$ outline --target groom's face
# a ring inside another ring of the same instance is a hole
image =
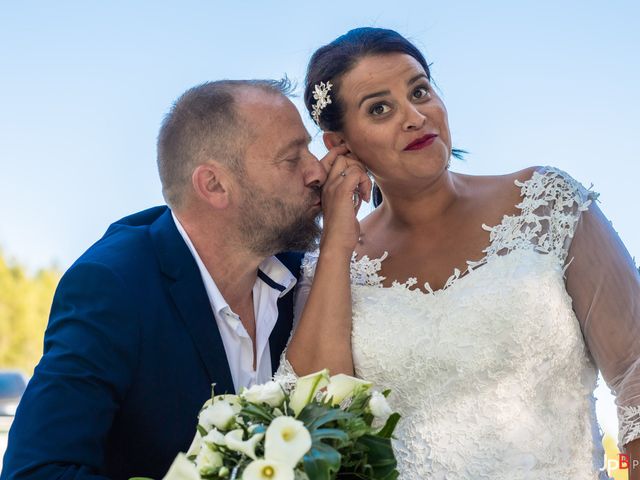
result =
[[[242,175],[239,181],[242,191],[240,229],[254,252],[264,256],[287,250],[305,250],[312,247],[320,232],[317,219],[321,212],[320,189],[326,178],[325,170],[317,159],[308,149],[310,138],[294,105],[284,96],[252,89],[247,96],[243,96],[239,110],[250,136],[246,149]]]

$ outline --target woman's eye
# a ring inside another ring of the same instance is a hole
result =
[[[413,97],[416,99],[421,99],[428,98],[430,94],[428,88],[423,86],[416,88],[413,92]]]
[[[370,113],[373,115],[381,115],[386,113],[390,111],[390,107],[388,105],[382,104],[376,104],[370,108]]]

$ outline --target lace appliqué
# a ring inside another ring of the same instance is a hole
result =
[[[540,171],[535,171],[529,180],[522,182],[516,180],[515,185],[521,187],[522,202],[515,206],[522,211],[517,215],[505,215],[499,225],[492,227],[483,224],[483,229],[490,231],[490,244],[484,251],[486,258],[475,264],[486,263],[486,259],[496,255],[502,255],[518,249],[530,249],[532,244],[536,252],[553,255],[564,264],[581,212],[587,210],[591,203],[598,198],[598,194],[584,187],[569,175],[561,170],[551,167],[545,167]]]
[[[273,380],[279,383],[283,390],[287,393],[291,393],[295,387],[298,377],[295,372],[291,363],[287,360],[286,355],[286,348],[281,355],[279,367],[273,377]]]
[[[639,438],[640,438],[640,406],[630,406],[624,407],[619,407],[619,422],[620,426],[619,433],[619,448],[628,443]]]

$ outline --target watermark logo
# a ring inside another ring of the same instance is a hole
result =
[[[616,458],[611,458],[605,455],[605,466],[603,466],[602,470],[606,470],[609,475],[618,470],[626,470],[624,471],[634,470],[640,467],[640,460],[636,459],[635,458],[632,462],[628,454],[618,453]]]

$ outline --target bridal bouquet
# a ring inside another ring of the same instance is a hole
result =
[[[177,456],[164,480],[238,479],[249,480],[302,480],[359,479],[392,480],[397,479],[396,462],[391,445],[391,437],[400,416],[392,412],[386,400],[389,391],[379,393],[371,390],[371,383],[345,375],[329,376],[325,370],[298,379],[290,394],[278,383],[273,381],[246,389],[239,395],[219,395],[206,402],[199,415],[197,433],[188,452]]]

